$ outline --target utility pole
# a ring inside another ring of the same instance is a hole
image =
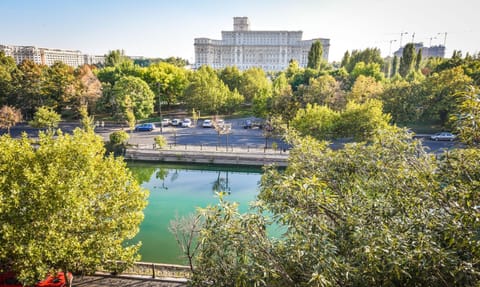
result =
[[[444,35],[444,41],[443,46],[446,47],[446,44],[447,32],[442,32],[444,33],[437,33],[437,35]]]

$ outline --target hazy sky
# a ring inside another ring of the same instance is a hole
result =
[[[341,59],[345,51],[370,47],[380,47],[384,56],[398,49],[402,32],[408,32],[403,37],[403,44],[412,41],[413,32],[415,42],[423,42],[425,46],[443,44],[446,32],[447,57],[451,56],[454,49],[472,53],[480,51],[480,0],[401,0],[395,1],[385,0],[206,0],[0,0],[0,44],[19,45],[34,45],[38,47],[79,50],[85,53],[102,55],[113,49],[124,49],[127,55],[165,58],[170,56],[181,57],[194,62],[193,38],[202,37],[221,39],[221,31],[233,30],[233,16],[248,16],[253,30],[278,30],[303,31],[303,40],[319,37],[330,39],[330,61]]]

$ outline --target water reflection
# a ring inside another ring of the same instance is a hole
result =
[[[180,257],[182,253],[177,245],[174,236],[168,230],[170,221],[177,215],[181,217],[195,212],[198,207],[204,207],[218,204],[217,192],[226,192],[225,200],[239,203],[239,211],[244,213],[248,210],[250,202],[254,200],[258,192],[257,188],[261,175],[261,169],[240,167],[188,165],[174,165],[139,163],[128,163],[128,167],[144,188],[150,191],[148,207],[144,210],[145,217],[140,227],[140,231],[134,240],[143,242],[140,251],[142,261],[179,264],[185,264],[184,260]]]

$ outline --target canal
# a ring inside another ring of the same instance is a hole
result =
[[[217,204],[219,199],[215,196],[217,191],[225,191],[229,194],[225,198],[226,200],[239,203],[239,209],[242,213],[248,210],[249,204],[256,196],[258,192],[258,184],[261,179],[261,167],[240,167],[193,165],[171,165],[154,163],[140,163],[136,162],[127,164],[141,184],[143,188],[148,189],[150,193],[147,206],[144,211],[145,217],[140,227],[140,231],[134,240],[143,242],[140,250],[141,261],[148,262],[179,264],[186,264],[185,259],[181,258],[181,252],[173,235],[168,231],[169,222],[177,216],[183,216],[195,212],[198,207],[204,207]]]

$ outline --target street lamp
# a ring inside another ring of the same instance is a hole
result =
[[[160,88],[162,84],[159,82],[157,83],[158,89],[158,101],[159,109],[160,125],[160,132],[163,133],[163,122],[161,110],[161,95]]]
[[[407,32],[401,32],[400,35],[400,49],[402,47],[402,43],[403,35],[405,35],[409,33]]]

